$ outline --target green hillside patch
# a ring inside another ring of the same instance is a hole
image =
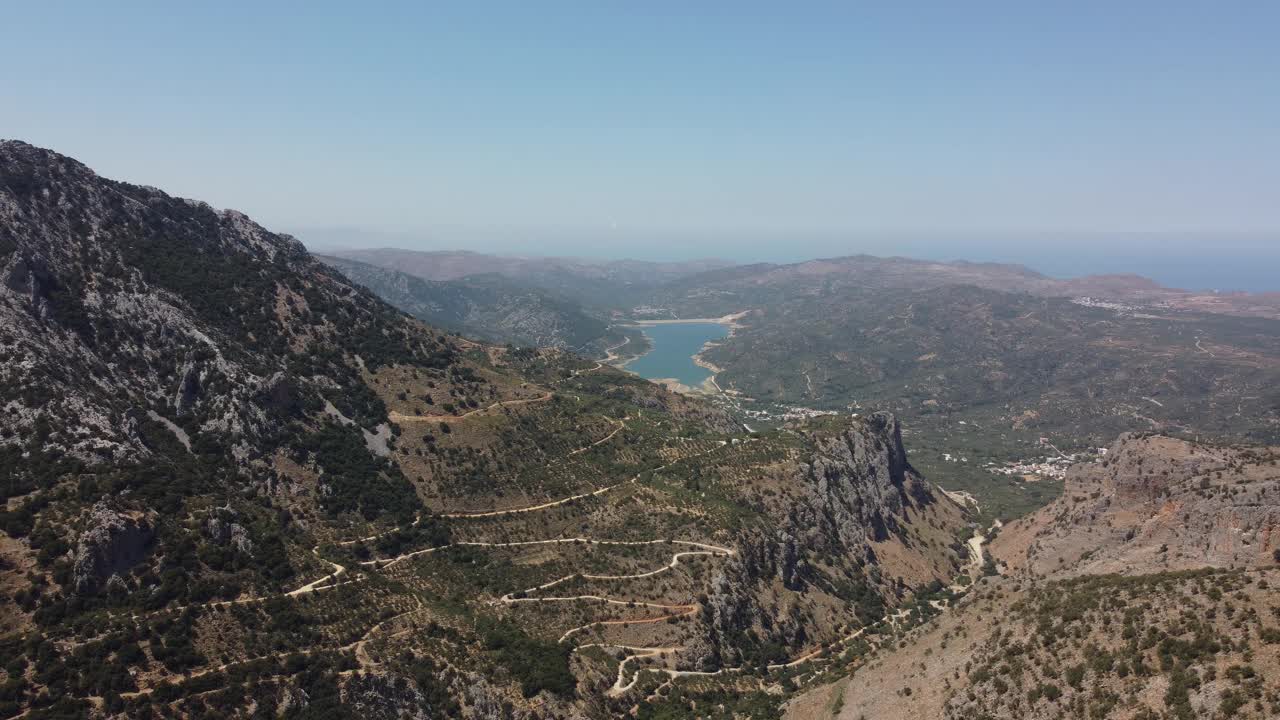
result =
[[[421,505],[411,484],[396,467],[377,458],[367,450],[363,436],[357,428],[329,422],[316,431],[297,439],[296,448],[309,455],[323,472],[321,479],[327,490],[321,493],[321,503],[329,514],[359,513],[366,521],[388,516],[399,522],[409,522]]]
[[[569,663],[571,647],[564,644],[532,638],[514,625],[506,622],[484,618],[478,623],[477,630],[482,639],[484,648],[493,654],[499,663],[519,681],[524,697],[532,697],[543,691],[566,697],[575,694],[576,680],[570,670]]]

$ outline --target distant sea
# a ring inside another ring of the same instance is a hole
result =
[[[1196,290],[1280,292],[1280,234],[1273,239],[1264,237],[1230,238],[1215,240],[1182,236],[1048,237],[1016,241],[953,240],[928,242],[920,240],[901,242],[889,253],[878,247],[874,254],[891,254],[929,259],[983,261],[1021,264],[1043,274],[1060,279],[1102,274],[1134,274],[1149,278],[1167,287]]]
[[[658,261],[718,257],[741,263],[764,262],[787,263],[860,254],[939,260],[962,260],[1021,264],[1056,279],[1101,274],[1134,274],[1148,277],[1165,286],[1193,290],[1280,292],[1280,231],[1269,233],[1198,235],[1186,233],[1114,233],[1074,234],[1043,232],[1020,235],[871,234],[863,232],[849,234],[778,236],[771,234],[656,239],[650,235],[620,236],[603,243],[597,233],[580,237],[557,235],[555,240],[539,240],[537,252],[525,241],[478,241],[468,244],[473,250],[503,254],[540,254],[607,259],[631,258]],[[314,230],[302,233],[312,249],[342,244],[346,247],[398,246],[413,249],[456,249],[457,244],[439,245],[409,236],[358,236],[347,230],[337,234]]]
[[[786,243],[762,238],[751,242],[748,253],[716,243],[696,244],[698,256],[728,257],[740,262],[794,263],[817,258],[831,258],[864,253],[882,257],[893,256],[940,261],[958,260],[1019,264],[1051,277],[1062,279],[1101,274],[1131,274],[1147,277],[1166,287],[1194,290],[1280,292],[1280,231],[1272,234],[1227,234],[1220,236],[1147,233],[1121,234],[1110,233],[1088,234],[1030,233],[1024,236],[871,235],[859,234],[843,237],[797,237]]]
[[[1280,292],[1280,247],[1272,251],[1235,252],[1230,250],[1193,252],[1174,250],[1166,250],[1138,255],[1089,253],[1033,255],[1019,262],[1038,272],[1056,278],[1068,278],[1089,275],[1120,273],[1143,275],[1167,287],[1194,290],[1204,290],[1262,292]]]

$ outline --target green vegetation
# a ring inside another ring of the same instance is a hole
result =
[[[709,718],[713,720],[733,720],[737,718],[751,718],[755,720],[779,720],[782,716],[780,698],[761,691],[743,692],[730,687],[701,692],[675,689],[664,698],[655,702],[641,705],[637,720],[690,720],[694,718]]]
[[[504,621],[483,620],[476,630],[482,638],[484,648],[494,654],[498,662],[519,681],[521,690],[525,697],[531,697],[545,690],[561,696],[570,696],[575,692],[576,680],[569,668],[570,645],[540,640],[530,637],[516,626]]]
[[[340,257],[322,256],[321,260],[337,269],[354,282],[367,288],[392,305],[417,318],[438,327],[487,341],[529,346],[552,346],[578,349],[605,340],[608,329],[607,323],[584,310],[577,302],[540,289],[525,286],[496,274],[479,275],[452,281],[430,281],[402,272]]]
[[[367,520],[373,520],[389,514],[398,524],[412,519],[420,504],[412,486],[396,466],[380,460],[368,450],[358,428],[329,422],[316,431],[298,438],[296,449],[311,455],[316,465],[324,471],[322,478],[328,490],[322,494],[322,503],[328,512],[335,515],[348,512],[358,512]]]
[[[1205,693],[1222,692],[1215,717],[1270,717],[1280,711],[1280,686],[1268,682],[1252,664],[1275,652],[1265,649],[1275,611],[1270,587],[1280,576],[1270,573],[1207,569],[1138,576],[1090,576],[1048,583],[1034,588],[1011,608],[1013,623],[1000,628],[967,666],[970,688],[951,699],[952,713],[985,713],[993,717],[1024,717],[1028,711],[1102,719],[1122,707],[1138,710],[1136,717],[1189,719],[1204,716]],[[1154,705],[1142,689],[1162,685],[1166,689]]]

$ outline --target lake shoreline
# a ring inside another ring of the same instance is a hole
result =
[[[688,361],[693,365],[709,372],[709,376],[694,385],[688,378],[671,377],[651,372],[653,376],[645,378],[676,392],[687,394],[714,395],[723,393],[714,376],[724,370],[704,358],[703,354],[733,335],[740,326],[738,322],[749,311],[743,311],[715,318],[664,319],[660,320],[638,320],[627,323],[628,326],[641,328],[680,325],[719,325],[727,328],[727,333],[721,337],[706,340],[692,353],[688,356]],[[626,371],[642,377],[646,375],[629,367],[633,363],[641,360],[649,355],[660,344],[651,334],[645,333],[652,346],[648,352],[630,360],[620,367]]]
[[[714,318],[690,318],[684,319],[676,318],[666,319],[634,320],[618,323],[618,325],[636,327],[679,324],[717,324],[724,325],[732,329],[741,327],[739,320],[752,311],[745,310]]]

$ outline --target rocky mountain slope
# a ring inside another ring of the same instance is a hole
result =
[[[1280,581],[1280,471],[1277,448],[1202,444],[1156,435],[1121,436],[1104,457],[1071,468],[1063,497],[1038,512],[1002,528],[988,547],[993,575],[983,578],[948,613],[873,647],[842,670],[846,677],[798,696],[788,707],[788,718],[930,717],[961,718],[1266,718],[1280,713],[1280,613],[1275,606],[1275,584]]]
[[[1014,574],[1050,575],[1158,572],[1195,569],[1203,567],[1244,568],[1266,567],[1280,560],[1280,448],[1247,448],[1201,444],[1157,435],[1123,435],[1100,461],[1075,466],[1067,476],[1063,496],[1037,513],[1005,526],[990,551]]]
[[[906,606],[920,607],[962,570],[968,531],[965,512],[910,468],[896,420],[888,416],[832,418],[749,434],[722,410],[560,350],[499,347],[449,336],[398,311],[306,253],[294,239],[267,231],[242,215],[98,176],[76,161],[20,142],[0,142],[0,378],[0,487],[4,488],[0,556],[0,717],[414,717],[521,718],[696,714],[671,696],[741,714],[772,713],[796,677]]]
[[[26,543],[5,571],[40,569],[16,609],[53,622],[99,608],[117,591],[155,606],[201,596],[278,589],[307,565],[290,555],[287,538],[296,506],[271,499],[293,493],[279,467],[286,457],[304,460],[317,442],[341,444],[352,452],[315,486],[311,511],[335,519],[351,514],[365,522],[385,516],[412,516],[417,500],[405,477],[384,461],[391,430],[383,402],[365,385],[365,375],[396,363],[411,363],[443,373],[459,367],[458,348],[442,334],[415,323],[316,261],[292,238],[270,233],[242,215],[98,176],[74,160],[18,142],[0,143],[0,343],[0,386],[5,410],[0,421],[5,531]],[[222,504],[233,526],[204,540],[224,548],[196,563],[165,552],[186,546],[192,534],[166,516],[185,508],[198,526]],[[152,585],[146,600],[138,594],[140,580],[129,572],[142,573]]]
[[[1280,572],[1275,566],[1248,571],[1223,569],[1132,575],[1087,575],[1035,584],[988,577],[951,611],[876,648],[844,670],[847,677],[802,694],[788,705],[786,717],[793,720],[816,718],[945,718],[955,720],[978,718],[1049,720],[1066,717],[1099,718],[1271,718],[1280,713],[1280,620],[1275,613],[1274,595]]]
[[[425,280],[414,275],[339,257],[317,256],[324,262],[336,268],[352,281],[367,288],[392,305],[431,325],[489,342],[569,349],[584,355],[603,355],[603,348],[621,342],[621,337],[611,332],[607,322],[588,313],[576,302],[555,297],[545,291],[521,286],[498,274],[476,275],[449,281]]]
[[[0,145],[0,250],[3,254],[3,338],[6,447],[58,462],[90,466],[105,462],[140,461],[157,454],[155,433],[180,442],[188,455],[227,453],[228,467],[248,468],[264,464],[261,452],[292,420],[318,415],[327,398],[372,432],[383,418],[377,401],[337,390],[358,383],[361,374],[400,361],[447,369],[456,359],[456,349],[439,333],[413,323],[312,258],[294,239],[268,232],[240,214],[165,195],[160,191],[102,179],[75,161],[17,142]],[[9,487],[9,497],[30,488]]]
[[[850,429],[838,422],[806,427],[802,432],[804,450],[793,464],[780,465],[742,489],[767,523],[739,533],[733,544],[737,549],[711,597],[711,630],[716,636],[733,638],[749,628],[774,649],[774,657],[741,657],[737,660],[786,662],[786,648],[803,648],[807,643],[832,641],[832,627],[872,625],[902,599],[904,590],[951,579],[960,572],[964,518],[958,507],[921,478],[907,462],[897,421],[890,416],[874,416]],[[759,601],[763,596],[792,599],[772,608]]]

